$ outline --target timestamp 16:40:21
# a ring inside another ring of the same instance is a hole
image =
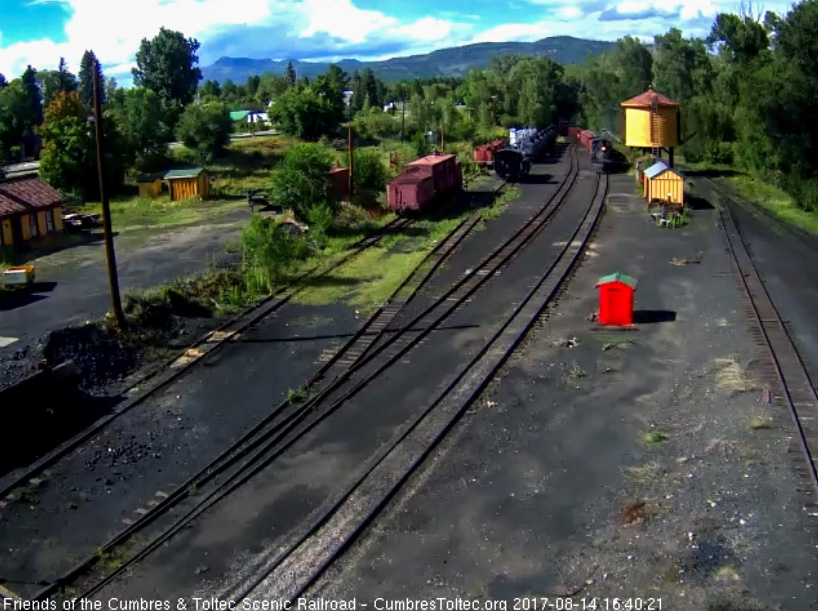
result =
[[[571,598],[540,598],[526,597],[514,599],[513,611],[547,611],[551,610],[558,611],[662,611],[662,598],[610,598],[592,597],[575,600]]]

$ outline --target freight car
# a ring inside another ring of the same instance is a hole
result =
[[[478,165],[486,165],[493,164],[495,152],[505,147],[506,143],[504,140],[495,140],[493,141],[479,146],[474,150],[473,159]]]
[[[442,196],[462,189],[462,165],[452,154],[436,154],[420,158],[408,164],[403,173],[391,181],[387,186],[387,208],[400,215],[405,215],[427,209],[439,201]]]

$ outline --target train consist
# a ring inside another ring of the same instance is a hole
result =
[[[579,128],[571,127],[568,130],[568,137],[576,141],[589,150],[591,163],[601,170],[606,171],[612,168],[615,163],[615,150],[610,139],[601,136],[590,130],[583,130]]]
[[[439,202],[440,198],[446,194],[462,190],[462,165],[453,154],[433,154],[418,159],[406,165],[405,171],[387,184],[387,208],[399,215],[403,215],[424,210]]]
[[[557,131],[553,126],[543,129],[530,128],[510,130],[509,143],[507,147],[497,150],[494,154],[494,171],[501,179],[519,179],[529,173],[532,163],[553,149],[556,141]]]

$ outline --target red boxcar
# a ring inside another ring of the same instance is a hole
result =
[[[462,186],[462,181],[457,181],[456,176],[456,157],[452,154],[442,154],[440,155],[429,155],[418,159],[406,165],[406,168],[412,168],[417,167],[430,169],[433,179],[434,189],[436,194],[442,193],[458,187]]]
[[[490,161],[490,153],[488,149],[488,145],[482,145],[475,148],[473,155],[473,160],[477,163],[486,163]]]
[[[415,211],[424,209],[435,197],[434,179],[429,167],[411,167],[387,184],[387,207],[398,214],[405,211]]]
[[[455,166],[455,186],[462,186],[463,181],[462,174],[462,165],[460,161],[456,161]]]
[[[329,178],[329,192],[340,199],[347,197],[349,193],[349,168],[334,168],[330,171]]]

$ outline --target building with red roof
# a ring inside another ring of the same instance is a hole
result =
[[[0,246],[21,245],[35,238],[62,231],[62,207],[65,199],[59,192],[48,184],[38,175],[25,175],[12,178],[0,179]]]

